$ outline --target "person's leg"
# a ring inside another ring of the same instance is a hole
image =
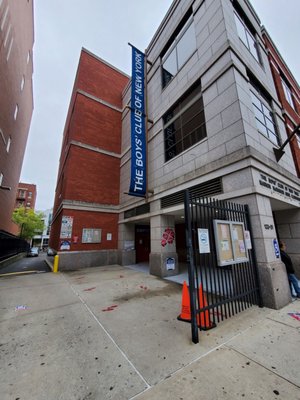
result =
[[[296,293],[297,297],[300,297],[300,289],[298,284],[298,280],[294,274],[288,274],[288,277],[289,281],[292,285]]]

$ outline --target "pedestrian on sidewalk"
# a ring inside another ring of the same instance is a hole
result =
[[[285,265],[289,282],[291,286],[293,287],[296,294],[296,297],[300,298],[300,290],[297,277],[296,278],[295,273],[292,261],[290,257],[286,252],[286,246],[285,242],[281,241],[279,242],[281,259]],[[293,296],[292,287],[291,290],[292,298]]]

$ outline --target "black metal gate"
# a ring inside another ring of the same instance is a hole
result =
[[[234,315],[246,309],[255,304],[262,307],[257,270],[257,266],[254,249],[249,239],[245,241],[242,237],[238,237],[238,227],[243,233],[243,238],[247,232],[251,240],[252,235],[249,214],[248,206],[209,198],[195,197],[187,190],[185,194],[186,235],[188,254],[189,288],[191,315],[192,339],[194,343],[198,343],[198,329],[205,330],[215,327],[217,323]],[[224,260],[224,264],[220,258],[220,249],[230,253],[229,238],[237,248],[237,252],[243,251],[245,255],[244,259]],[[228,229],[223,235],[227,235],[231,226],[235,227],[235,235],[228,236],[228,240],[219,240],[217,231],[220,226],[220,231]],[[204,242],[207,238],[206,248],[204,252],[199,235],[202,231]]]

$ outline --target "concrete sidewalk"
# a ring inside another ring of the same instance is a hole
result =
[[[181,285],[139,272],[118,266],[111,266],[66,273],[5,277],[0,279],[0,323],[1,331],[0,348],[1,362],[0,366],[1,376],[0,391],[2,400],[71,400],[180,399],[194,400],[227,399],[300,399],[300,322],[288,314],[300,312],[300,300],[296,301],[279,311],[254,307],[220,323],[215,329],[200,333],[200,342],[196,345],[191,342],[190,324],[176,321],[181,309]]]

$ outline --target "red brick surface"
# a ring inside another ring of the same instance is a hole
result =
[[[122,92],[128,81],[128,77],[113,68],[86,51],[82,50],[66,122],[59,169],[50,239],[50,246],[58,250],[60,245],[60,231],[62,215],[74,216],[73,235],[78,236],[79,244],[72,243],[71,250],[94,250],[117,249],[118,215],[110,213],[109,206],[119,205],[120,169],[121,133],[121,112],[117,110],[122,108]],[[102,244],[81,244],[82,228],[102,229]],[[78,202],[84,203],[85,206],[108,206],[108,213],[100,213],[75,209],[80,206]],[[60,210],[63,200],[74,202],[72,211]],[[112,233],[113,241],[106,241],[106,233]],[[78,92],[79,89],[86,94]]]
[[[4,139],[0,135],[0,171],[3,175],[3,180],[2,185],[11,187],[11,191],[0,190],[0,229],[13,233],[16,230],[11,221],[11,217],[15,204],[16,196],[30,124],[33,108],[32,77],[33,66],[32,61],[32,53],[27,64],[27,59],[28,51],[32,50],[34,38],[33,25],[33,4],[32,0],[24,0],[14,1],[2,0],[0,7],[0,18],[1,22],[7,6],[9,11],[3,28],[0,33],[0,128],[3,133]],[[14,40],[11,48],[11,52],[8,61],[7,58],[8,50],[12,35]],[[7,142],[9,137],[11,137],[11,145],[8,153],[6,150]],[[4,44],[9,25],[11,26],[6,47]],[[19,108],[18,114],[16,119],[14,119],[14,114],[17,103]],[[25,79],[25,84],[21,92],[21,83],[23,75]]]
[[[270,62],[270,65],[275,85],[278,97],[285,111],[284,116],[287,130],[287,134],[290,135],[291,131],[287,126],[288,125],[292,126],[300,124],[300,89],[298,84],[281,58],[276,49],[271,42],[266,34],[263,35],[266,47],[266,48],[270,50],[268,54]],[[281,81],[280,70],[281,70],[284,76],[290,85],[292,91],[294,95],[298,100],[294,101],[295,109],[290,105],[285,96]],[[290,143],[290,145],[293,156],[298,176],[300,178],[300,151],[296,137],[294,136]]]
[[[55,224],[51,230],[50,247],[59,250],[60,244],[63,240],[67,240],[71,242],[71,246],[70,251],[91,250],[100,250],[117,249],[118,245],[118,214],[112,214],[83,211],[73,210],[64,210],[57,219]],[[73,216],[73,222],[72,239],[61,239],[60,236],[61,220],[63,216]],[[82,243],[82,229],[102,229],[101,243]],[[107,240],[107,235],[108,233],[112,234],[112,241]],[[75,237],[78,237],[78,242],[74,243]]]

